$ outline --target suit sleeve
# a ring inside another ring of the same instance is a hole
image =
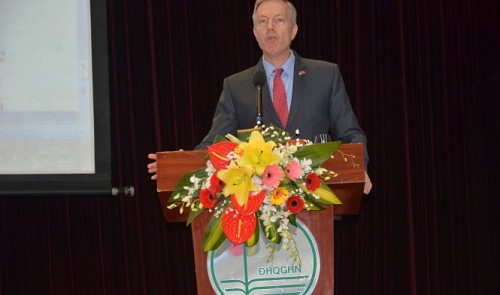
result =
[[[333,137],[340,140],[345,143],[362,143],[363,145],[365,168],[367,167],[369,159],[367,149],[367,139],[365,133],[360,127],[354,113],[348,96],[345,87],[344,82],[339,69],[337,65],[334,65],[333,82],[330,106],[330,128]]]
[[[203,139],[194,149],[206,149],[206,145],[211,145],[217,135],[224,136],[229,133],[235,134],[236,130],[237,122],[236,113],[230,89],[226,78],[223,84],[223,89],[217,105],[212,124],[211,128],[207,135]]]

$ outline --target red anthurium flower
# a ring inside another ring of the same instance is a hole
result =
[[[287,199],[286,204],[287,207],[291,213],[296,214],[302,211],[304,207],[304,200],[300,197],[296,195],[293,195]]]
[[[214,194],[215,194],[219,193],[222,189],[224,184],[217,176],[217,172],[213,174],[212,175],[210,179],[210,191]]]
[[[310,174],[306,176],[306,187],[311,191],[315,191],[320,185],[320,180],[317,174],[313,173]]]
[[[233,206],[233,208],[241,214],[243,215],[247,215],[255,213],[260,208],[265,197],[266,190],[261,190],[259,193],[254,195],[250,193],[249,196],[248,201],[242,206],[239,205],[234,194],[232,196],[231,194],[231,199]]]
[[[227,155],[231,152],[235,150],[238,145],[235,143],[227,141],[223,141],[207,147],[209,152],[209,157],[212,164],[216,170],[226,169],[230,162],[227,158]]]
[[[215,194],[211,194],[213,193],[209,190],[207,189],[202,189],[200,192],[200,196],[199,196],[201,204],[202,204],[204,208],[210,209],[214,208],[217,202],[217,199]]]
[[[246,215],[242,215],[232,207],[228,207],[225,211],[222,217],[222,224],[223,230],[227,237],[231,242],[235,244],[239,244],[244,242],[248,240],[252,235],[256,227],[257,219],[255,214]]]

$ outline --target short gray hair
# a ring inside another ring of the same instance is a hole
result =
[[[286,0],[280,0],[283,2],[287,4],[288,6],[288,12],[292,26],[297,24],[297,13],[296,9],[292,3],[290,1]],[[257,17],[256,12],[258,8],[263,2],[267,1],[269,0],[256,0],[254,7],[252,18],[254,27],[255,27],[257,21]]]

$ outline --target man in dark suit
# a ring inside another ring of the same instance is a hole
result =
[[[315,60],[301,58],[297,53],[291,50],[290,46],[298,31],[295,8],[288,0],[257,0],[253,12],[254,34],[263,54],[258,64],[253,67],[228,77],[224,81],[223,90],[214,117],[210,131],[196,148],[199,149],[211,144],[217,135],[235,134],[237,130],[251,128],[256,125],[256,106],[254,78],[261,71],[265,77],[262,94],[263,125],[273,124],[294,134],[298,132],[300,138],[313,140],[316,134],[330,134],[333,139],[340,140],[344,143],[362,143],[365,151],[365,163],[368,163],[368,155],[366,151],[366,136],[360,127],[354,114],[339,70],[336,64]],[[372,184],[366,173],[364,194],[369,194]],[[156,173],[156,163],[148,164],[149,173]],[[150,154],[149,159],[155,159],[155,154]]]
[[[289,79],[293,79],[293,88],[287,123],[281,122],[277,112],[273,106],[271,91],[272,83],[266,83],[262,89],[263,124],[268,126],[272,124],[286,130],[292,134],[299,133],[299,138],[313,140],[316,134],[331,134],[332,138],[347,143],[361,143],[366,144],[366,138],[364,132],[359,126],[350,104],[339,69],[335,64],[317,60],[303,59],[295,51],[289,51],[289,58],[292,54],[296,62],[291,65]],[[204,148],[212,143],[216,135],[235,134],[237,130],[251,128],[256,125],[256,108],[255,87],[253,83],[253,76],[260,71],[265,71],[268,82],[274,79],[273,72],[264,70],[263,63],[267,62],[261,59],[257,65],[251,68],[233,75],[225,79],[223,89],[212,124],[211,130],[196,148]],[[285,70],[280,76],[285,76]]]

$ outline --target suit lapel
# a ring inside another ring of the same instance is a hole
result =
[[[303,103],[305,84],[306,86],[307,77],[305,69],[306,69],[306,65],[302,61],[301,57],[294,51],[295,59],[294,73],[293,82],[293,90],[292,99],[287,126],[292,126],[292,123],[299,112]]]
[[[270,92],[270,88],[266,80],[266,85],[263,89],[262,95],[263,105],[264,112],[267,112],[267,114],[264,114],[264,117],[267,117],[269,122],[277,126],[281,126],[281,124],[278,116],[273,105],[271,96]]]

